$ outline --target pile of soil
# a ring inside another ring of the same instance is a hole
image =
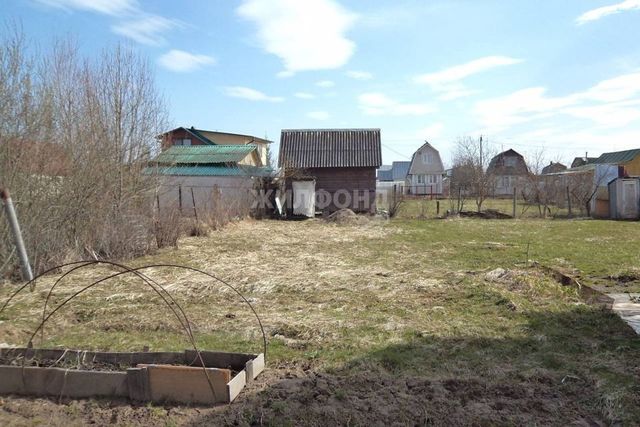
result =
[[[326,217],[327,222],[332,222],[337,224],[354,225],[367,224],[369,221],[367,217],[360,215],[358,215],[350,209],[346,208],[345,209],[341,209],[333,213]]]
[[[475,211],[460,211],[459,214],[462,217],[468,217],[486,219],[513,219],[512,215],[505,214],[496,210],[491,209],[487,209],[487,210],[479,212]]]

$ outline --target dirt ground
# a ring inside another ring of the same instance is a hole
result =
[[[419,223],[370,220],[342,223],[313,220],[304,222],[250,221],[238,223],[204,237],[183,239],[177,250],[164,250],[155,255],[136,260],[131,265],[172,262],[202,268],[231,283],[254,305],[262,320],[269,342],[266,371],[231,404],[211,408],[153,404],[131,404],[127,401],[46,399],[11,396],[0,397],[0,423],[6,425],[379,425],[637,425],[640,421],[640,347],[637,336],[619,318],[607,311],[584,304],[575,289],[565,288],[546,275],[510,260],[522,256],[497,221],[469,220],[430,222],[427,229]],[[179,350],[189,347],[178,325],[152,295],[133,279],[120,278],[88,293],[57,313],[47,325],[42,343],[36,338],[35,346],[137,351],[145,344],[153,350]],[[159,281],[186,308],[202,349],[232,351],[262,351],[260,331],[253,316],[229,288],[199,275],[157,266],[145,272]],[[10,345],[24,345],[42,315],[42,305],[55,279],[41,279],[33,292],[23,292],[0,318],[0,341]],[[55,290],[50,308],[108,269],[92,268],[75,272]],[[479,234],[450,241],[460,227],[477,228]],[[4,301],[14,287],[0,286],[0,301]],[[486,274],[499,265],[506,271],[498,276]]]

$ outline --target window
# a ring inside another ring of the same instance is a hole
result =
[[[417,180],[418,184],[424,184],[425,182],[425,175],[417,175]]]
[[[422,153],[422,160],[423,164],[431,164],[433,159],[432,158],[432,153],[426,152],[424,153]]]
[[[510,156],[504,158],[504,165],[508,167],[515,167],[517,163],[517,159],[514,157],[510,157]]]
[[[187,138],[183,139],[174,139],[174,144],[172,145],[183,146],[188,146],[192,145],[191,142],[192,142],[191,139]]]

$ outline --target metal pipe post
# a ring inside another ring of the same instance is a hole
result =
[[[17,217],[13,204],[8,191],[4,189],[0,189],[0,195],[8,221],[14,240],[20,263],[23,280],[29,281],[33,280],[33,275],[22,236]]]

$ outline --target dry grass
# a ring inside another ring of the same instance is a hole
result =
[[[182,416],[165,414],[167,421],[253,424],[257,423],[292,424],[344,423],[363,424],[376,420],[428,420],[461,424],[482,420],[490,424],[510,424],[593,422],[634,424],[640,419],[637,376],[640,365],[640,346],[637,338],[615,315],[584,304],[573,289],[562,287],[538,271],[514,266],[522,260],[523,244],[534,232],[537,243],[531,257],[538,259],[539,246],[578,226],[585,235],[578,240],[584,252],[555,250],[543,260],[570,269],[586,265],[588,239],[599,239],[602,252],[618,246],[606,236],[637,234],[628,224],[589,222],[512,222],[506,230],[500,221],[464,220],[436,221],[367,221],[357,225],[339,225],[315,219],[303,222],[243,221],[203,237],[182,238],[178,249],[162,249],[157,255],[140,258],[130,264],[177,263],[204,269],[235,285],[257,308],[269,336],[268,373],[234,405],[199,413],[183,408]],[[188,344],[171,314],[138,280],[122,278],[103,288],[96,288],[56,315],[46,329],[44,346],[60,345],[83,348],[136,350],[147,344],[153,350],[186,348]],[[145,272],[163,284],[187,310],[201,346],[208,349],[260,351],[260,334],[252,315],[232,291],[202,276],[168,268],[155,268]],[[34,292],[22,294],[0,320],[0,341],[22,345],[41,316],[41,306],[53,279],[40,280]],[[92,268],[77,272],[55,292],[54,304],[108,269]],[[606,267],[611,275],[628,270],[633,257],[618,256],[618,261],[592,265],[601,274]],[[11,398],[4,406],[29,405],[35,411],[61,411],[44,402]],[[498,280],[486,280],[485,272],[500,265],[509,272]],[[147,410],[133,408],[139,422],[152,422]],[[86,413],[100,413],[99,408],[85,409],[72,419],[87,421]],[[4,299],[11,289],[2,287],[0,298]],[[305,399],[319,403],[309,406]],[[122,422],[132,422],[127,414]]]

